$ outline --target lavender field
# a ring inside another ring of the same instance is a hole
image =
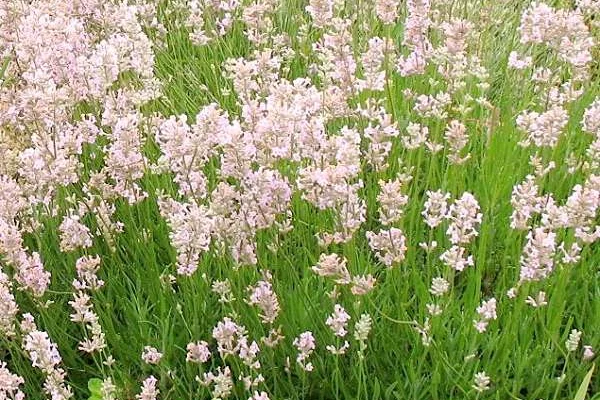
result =
[[[0,0],[0,400],[235,400],[450,400],[600,400],[597,360],[600,349],[600,0],[120,0]]]

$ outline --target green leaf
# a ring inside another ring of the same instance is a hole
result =
[[[91,393],[92,397],[102,397],[101,395],[101,391],[103,382],[101,379],[95,378],[93,378],[88,381],[88,388]]]
[[[593,371],[594,373],[595,364],[592,364],[592,366],[586,375],[577,392],[575,396],[574,400],[584,400],[592,377]]]
[[[0,80],[3,80],[4,78],[5,73],[10,63],[11,59],[7,57],[3,60],[2,61],[0,65]]]
[[[373,400],[377,400],[380,398],[381,388],[378,379],[375,379],[373,388],[372,392],[371,397]]]

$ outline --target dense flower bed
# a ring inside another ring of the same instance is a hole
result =
[[[564,2],[409,0],[342,1],[140,0],[3,0],[0,9],[0,399],[278,399],[422,399],[455,398],[572,399],[579,388],[592,394],[600,388],[590,376],[600,339],[600,99],[598,49],[600,1]]]

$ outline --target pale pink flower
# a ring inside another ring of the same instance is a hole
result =
[[[22,189],[18,183],[10,177],[0,174],[0,218],[9,221],[17,217],[17,214],[26,208],[28,204],[24,196]]]
[[[89,295],[81,291],[77,291],[79,292],[73,293],[74,300],[70,301],[69,303],[75,311],[71,316],[71,321],[75,322],[84,323],[90,323],[97,320],[97,316],[92,310],[93,306],[91,303],[91,299]]]
[[[404,208],[408,202],[408,196],[401,193],[405,182],[399,179],[387,181],[379,181],[380,188],[380,192],[377,197],[379,205],[379,212],[380,220],[383,225],[390,225],[400,220],[404,212]]]
[[[440,315],[443,311],[443,310],[440,305],[431,303],[427,303],[426,306],[427,312],[432,316],[436,316]]]
[[[374,286],[375,286],[376,280],[371,274],[366,275],[354,276],[352,279],[352,283],[351,292],[355,295],[364,295],[368,293],[373,290]]]
[[[514,186],[511,198],[511,203],[513,210],[510,224],[511,228],[524,230],[529,228],[529,221],[535,214],[541,212],[543,203],[543,198],[537,194],[539,189],[535,181],[535,177],[532,175],[527,175],[523,182]]]
[[[422,146],[428,141],[429,135],[429,128],[417,123],[409,122],[406,128],[406,135],[403,135],[401,138],[403,144],[407,149],[412,150],[417,149]]]
[[[5,362],[0,361],[0,398],[10,400],[24,400],[25,396],[19,387],[24,383],[24,379],[22,377],[12,373],[8,369]]]
[[[313,367],[312,363],[308,362],[307,361],[310,356],[313,352],[316,346],[314,337],[311,331],[302,332],[298,337],[294,339],[293,344],[297,349],[299,353],[296,359],[297,363],[306,371],[312,371]]]
[[[273,289],[270,281],[264,280],[258,282],[255,286],[249,288],[250,294],[248,301],[249,304],[258,306],[261,310],[260,317],[263,323],[267,323],[270,324],[274,322],[280,311],[280,307],[278,299]]]
[[[473,30],[474,26],[472,22],[464,19],[453,18],[449,21],[441,22],[440,27],[444,34],[444,51],[451,55],[459,56],[465,53],[469,37]]]
[[[546,278],[552,271],[554,267],[554,257],[556,249],[556,234],[543,228],[535,228],[527,234],[527,242],[523,250],[520,260],[521,267],[520,272],[520,282],[529,281],[537,281]]]
[[[41,370],[45,374],[44,391],[48,394],[52,394],[52,399],[65,400],[70,398],[74,395],[69,385],[65,383],[65,372],[59,365],[62,359],[58,351],[57,345],[51,341],[46,332],[37,330],[32,319],[27,325],[31,325],[32,330],[27,333],[23,340],[23,348],[27,353],[32,363],[32,366]]]
[[[158,396],[160,392],[157,387],[157,380],[154,376],[150,376],[144,380],[142,384],[141,391],[140,393],[136,395],[136,399],[141,400],[157,400]]]
[[[471,193],[466,192],[450,206],[446,218],[451,221],[446,232],[451,242],[455,245],[462,245],[470,243],[478,234],[478,228],[482,221],[482,216],[478,202]]]
[[[567,340],[566,339],[565,346],[567,350],[567,351],[572,352],[576,351],[579,345],[581,339],[582,333],[582,332],[576,329],[572,329]]]
[[[521,36],[521,43],[543,43],[557,52],[561,59],[575,67],[580,69],[585,67],[592,61],[591,48],[594,42],[580,10],[555,9],[542,2],[534,2],[523,12],[519,29]]]
[[[213,221],[207,208],[195,203],[181,203],[169,198],[165,198],[158,201],[161,215],[166,219],[171,230],[169,236],[171,240],[171,245],[177,250],[177,272],[182,275],[190,276],[197,270],[200,254],[208,250],[211,240],[211,230],[213,225]]]
[[[348,261],[343,257],[335,253],[327,254],[322,253],[319,257],[319,262],[311,268],[318,276],[330,277],[334,279],[336,283],[344,285],[351,283],[351,277],[346,265]]]
[[[399,1],[397,0],[375,0],[375,11],[378,18],[385,24],[389,24],[393,23],[396,19],[398,15]]]
[[[328,317],[326,321],[326,325],[330,327],[335,335],[339,337],[344,337],[347,333],[346,327],[348,322],[351,318],[349,314],[347,314],[344,308],[340,304],[335,304],[334,308],[334,312]]]
[[[509,67],[514,69],[521,70],[530,67],[532,64],[532,57],[528,56],[520,58],[518,53],[516,51],[512,51],[509,55],[508,64]]]
[[[141,357],[143,361],[149,364],[158,364],[164,355],[155,348],[150,346],[145,346],[143,350],[142,355]]]
[[[406,238],[400,229],[392,227],[392,228],[375,233],[370,231],[366,233],[370,248],[375,252],[376,256],[382,263],[388,267],[396,265],[404,260],[407,248],[406,245]]]
[[[426,191],[427,199],[424,204],[424,209],[421,214],[424,218],[425,222],[430,228],[434,228],[440,225],[446,217],[448,206],[447,202],[450,197],[450,193],[445,193],[440,190],[434,191],[430,191]]]
[[[350,345],[348,341],[344,341],[344,343],[339,347],[337,347],[333,345],[327,345],[325,349],[334,355],[341,355],[345,354]]]
[[[12,291],[12,284],[7,275],[0,270],[0,334],[11,336],[15,333],[14,330],[16,320],[16,316],[19,310],[19,309]]]
[[[535,298],[529,295],[525,301],[525,302],[535,308],[546,306],[548,304],[546,298],[546,293],[543,291],[539,291],[541,292],[538,292]]]
[[[261,351],[258,345],[255,341],[249,342],[246,336],[241,336],[238,340],[238,353],[239,357],[244,363],[244,364],[253,369],[260,369],[260,363],[257,359],[258,353]]]
[[[207,342],[203,341],[200,341],[195,343],[189,343],[186,347],[187,351],[186,360],[187,362],[202,363],[207,362],[211,355]]]
[[[244,332],[243,327],[238,325],[228,317],[226,317],[221,321],[219,321],[213,330],[212,335],[217,342],[219,352],[222,357],[235,354],[238,350],[239,346],[237,342],[239,338]]]
[[[424,95],[424,94],[417,96],[413,109],[419,115],[423,117],[443,119],[447,118],[448,114],[447,109],[450,105],[452,101],[452,98],[450,94],[446,92],[440,92],[434,95]]]
[[[561,134],[568,122],[569,116],[566,110],[560,106],[555,106],[544,112],[540,113],[533,111],[525,111],[518,116],[516,121],[518,128],[527,133],[527,138],[519,143],[521,146],[529,146],[532,144],[538,147],[556,147]]]
[[[490,377],[484,372],[483,371],[475,374],[474,379],[474,384],[471,386],[478,392],[483,392],[490,389],[489,385],[490,385],[491,381]]]
[[[216,399],[224,399],[229,397],[233,389],[233,380],[230,368],[227,366],[223,367],[218,367],[215,374],[212,372],[204,373],[202,378],[198,377],[196,378],[202,386],[207,386],[214,385],[211,391],[212,397]]]
[[[357,85],[358,90],[364,90],[383,91],[385,87],[385,72],[383,68],[386,50],[389,53],[393,46],[389,39],[382,39],[378,37],[369,38],[367,51],[361,55],[361,59],[363,70],[363,78],[358,80]]]
[[[477,309],[477,313],[481,316],[480,317],[487,320],[494,320],[497,318],[496,309],[496,301],[495,297],[483,302],[482,303]]]
[[[428,15],[429,14],[431,5],[429,0],[409,0],[407,3],[407,8],[408,14],[405,27],[403,44],[414,47],[424,46],[422,42],[426,38],[427,32],[431,22]]]
[[[99,256],[82,256],[76,260],[77,279],[73,280],[73,287],[78,290],[96,290],[100,288],[104,285],[104,281],[98,278],[97,273],[99,269],[101,260]]]
[[[436,277],[432,279],[432,281],[431,286],[429,291],[432,295],[437,296],[442,296],[448,292],[450,288],[450,286],[449,282],[445,279],[441,277]]]
[[[496,298],[492,298],[486,301],[482,301],[481,305],[476,309],[479,319],[473,321],[475,327],[478,332],[482,333],[486,331],[489,321],[497,319],[496,306]]]
[[[324,27],[330,23],[330,21],[333,17],[333,11],[334,1],[330,0],[310,0],[309,5],[305,7],[307,11],[313,20],[313,24],[318,27]]]
[[[253,392],[255,393],[247,400],[269,400],[269,398],[266,392],[263,391],[259,393],[258,391]]]
[[[460,246],[454,245],[449,249],[443,252],[440,256],[440,260],[444,262],[444,264],[458,271],[463,271],[466,267],[470,266],[474,266],[473,256],[467,254],[467,250]]]
[[[211,291],[219,295],[219,300],[218,298],[219,303],[228,303],[234,301],[235,299],[232,292],[230,280],[226,279],[222,281],[218,280],[214,281],[211,286]]]
[[[470,153],[463,157],[460,154],[468,143],[469,138],[466,126],[459,121],[453,119],[448,125],[445,130],[444,137],[448,144],[448,158],[451,163],[456,164],[462,164],[470,158]]]
[[[584,131],[596,137],[600,137],[600,97],[594,100],[585,110],[581,124]]]
[[[355,340],[360,342],[365,343],[371,330],[372,326],[372,319],[370,315],[366,313],[362,313],[355,325],[354,336]]]

